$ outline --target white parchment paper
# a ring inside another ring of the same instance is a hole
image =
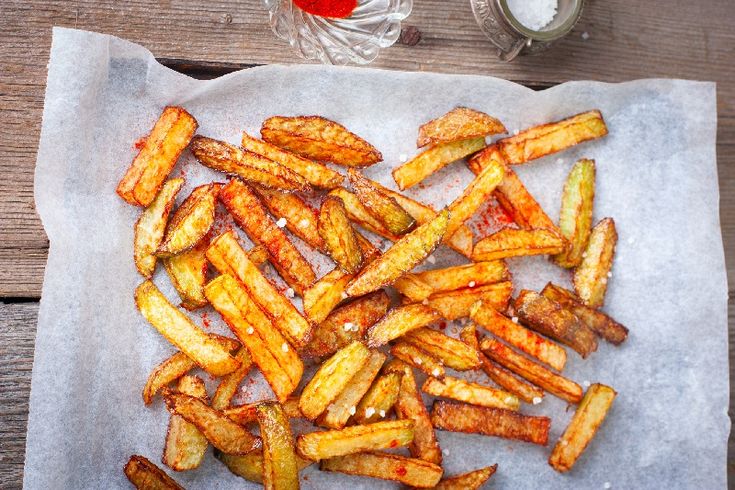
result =
[[[611,134],[605,138],[516,169],[522,179],[553,219],[557,219],[562,183],[574,160],[584,156],[597,160],[596,218],[615,217],[620,238],[605,309],[630,329],[629,341],[617,349],[601,341],[599,351],[584,362],[572,351],[566,374],[581,383],[599,381],[613,386],[620,393],[602,429],[572,472],[560,476],[546,464],[550,449],[573,413],[550,394],[539,406],[524,408],[525,412],[552,416],[550,448],[474,435],[439,432],[448,476],[497,462],[500,466],[491,487],[508,489],[585,488],[723,488],[726,484],[726,444],[728,433],[727,286],[718,215],[718,188],[715,151],[716,112],[714,84],[672,80],[645,80],[620,84],[573,82],[538,92],[495,78],[308,66],[254,68],[209,81],[197,81],[160,66],[146,49],[110,36],[55,28],[35,182],[36,202],[51,244],[40,309],[33,374],[24,483],[27,489],[70,488],[130,488],[121,469],[131,454],[141,454],[159,463],[169,416],[159,398],[150,408],[143,405],[140,392],[151,369],[175,350],[136,312],[132,291],[141,281],[132,262],[133,223],[139,212],[116,196],[113,190],[136,153],[132,143],[146,134],[166,104],[184,105],[199,121],[201,134],[236,142],[243,128],[256,135],[262,121],[272,115],[319,114],[342,123],[377,146],[386,159],[366,174],[392,186],[389,171],[405,156],[414,155],[417,125],[458,105],[471,106],[500,118],[511,131],[595,108],[602,110]],[[461,163],[440,172],[410,194],[439,206],[450,203],[472,176]],[[209,452],[200,470],[174,476],[188,489],[249,488],[248,483],[230,474]],[[510,261],[517,286],[540,288],[550,279],[569,285],[569,276],[541,258]],[[392,488],[391,483],[322,473],[313,466],[302,473],[303,488]],[[188,151],[173,174],[187,176],[187,191],[201,182],[224,178],[195,164]],[[453,252],[439,250],[435,267],[460,262]],[[159,269],[155,280],[172,301],[178,298]],[[210,311],[211,331],[225,331],[218,316]],[[237,400],[257,397],[258,389],[247,389]]]

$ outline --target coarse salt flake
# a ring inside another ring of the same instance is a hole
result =
[[[423,301],[422,299],[422,304],[424,305],[428,305],[429,303],[429,301],[426,297]]]
[[[348,296],[346,292],[343,291],[341,294],[341,298],[343,299],[347,299]]]
[[[476,283],[475,281],[470,281],[468,285],[471,288],[475,287]]]
[[[277,220],[276,225],[280,228],[282,228],[286,226],[287,222],[287,220],[283,217],[282,217]]]
[[[352,330],[354,325],[350,322],[346,322],[343,327],[345,331],[350,331]]]
[[[284,342],[281,347],[281,348],[283,352],[287,352],[289,351],[289,347],[287,343],[285,342]]]
[[[440,375],[441,371],[440,372],[439,368],[434,368],[432,371],[432,376],[437,377]]]
[[[540,397],[534,397],[532,400],[533,404],[536,405],[540,404],[542,402],[542,398]]]
[[[349,410],[350,415],[355,415],[356,411],[356,407],[355,406],[351,406]]]
[[[414,357],[414,361],[417,365],[421,365],[423,361],[422,360],[421,358],[417,357],[415,359]]]
[[[512,14],[518,21],[529,29],[540,30],[552,22],[556,14],[558,6],[558,0],[508,0],[507,4]]]
[[[372,417],[375,413],[375,409],[372,407],[368,407],[365,411],[365,417],[368,418]]]
[[[608,489],[610,489],[612,486],[610,482],[605,482],[603,486],[603,488]]]
[[[285,291],[285,296],[289,298],[294,298],[295,294],[295,291],[291,288],[287,288]]]
[[[518,135],[520,132],[520,130],[518,129],[514,129],[513,132],[514,135]]]
[[[603,277],[601,280],[602,285],[603,284],[607,284],[608,280],[607,281],[607,277]]]
[[[518,318],[517,316],[513,316],[511,319],[512,322],[514,323],[518,323]]]
[[[631,236],[632,237],[629,237],[627,241],[629,244],[633,244],[635,242],[635,238]]]
[[[301,228],[307,228],[310,224],[309,220],[305,219],[302,219],[299,223],[298,227],[299,226]]]
[[[586,381],[582,381],[584,382],[582,383],[585,388],[590,387],[591,383],[589,381],[585,380]]]
[[[429,263],[434,264],[436,263],[436,259],[433,255],[429,255],[427,259]]]
[[[253,327],[248,327],[246,331],[248,335],[249,334],[253,334],[254,332],[254,331]]]
[[[381,409],[379,412],[379,416],[382,418],[384,418],[386,415],[386,411]]]
[[[507,404],[511,404],[514,400],[514,398],[510,396],[509,396],[505,398],[505,403]]]
[[[589,39],[590,36],[588,32],[586,32],[586,31],[582,33],[581,36],[582,39],[585,40]],[[609,488],[608,486],[607,488]]]
[[[612,277],[612,273],[610,270],[607,274],[608,279],[609,278]]]
[[[408,156],[405,154],[400,154],[399,156],[399,160],[403,163],[404,163],[408,160]]]

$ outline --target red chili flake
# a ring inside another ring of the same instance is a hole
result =
[[[357,0],[294,0],[294,3],[300,8],[308,13],[324,17],[339,18],[345,18],[350,16],[357,5]]]
[[[394,440],[391,441],[390,446],[392,448],[397,447],[398,445],[398,441],[394,439]]]
[[[211,322],[209,318],[208,319],[208,315],[205,311],[202,315],[202,323],[205,328],[210,328],[211,324]]]
[[[442,330],[446,329],[447,325],[445,321],[443,321],[439,323],[439,328]]]
[[[398,476],[405,476],[407,473],[406,467],[400,466],[395,471]]]
[[[133,145],[134,148],[138,150],[140,150],[144,147],[147,140],[147,137],[142,137],[135,141],[135,143]]]

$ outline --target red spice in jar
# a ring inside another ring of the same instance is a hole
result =
[[[357,0],[294,0],[293,3],[307,13],[323,17],[340,18],[345,18],[349,17],[357,6]]]

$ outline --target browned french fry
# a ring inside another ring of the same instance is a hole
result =
[[[170,106],[165,108],[146,139],[143,147],[133,161],[130,167],[118,185],[116,192],[123,199],[132,205],[149,206],[155,198],[164,182],[176,163],[182,151],[186,148],[198,126],[196,120],[183,108]]]
[[[480,384],[467,381],[462,379],[446,376],[442,380],[432,377],[427,378],[422,388],[423,391],[433,396],[438,397],[447,398],[479,406],[499,408],[516,411],[520,408],[520,403],[518,399],[515,395]]]
[[[420,459],[410,458],[389,453],[371,451],[323,460],[320,465],[320,470],[338,472],[353,475],[369,477],[398,482],[416,488],[429,488],[435,485],[441,478],[443,471],[440,466]]]
[[[313,324],[319,324],[324,321],[336,306],[345,299],[343,296],[344,291],[348,283],[354,278],[354,274],[348,274],[337,267],[318,280],[309,288],[303,293],[303,306],[305,315]]]
[[[610,387],[595,383],[588,388],[571,421],[555,446],[549,458],[549,463],[556,471],[565,472],[570,470],[591,441],[605,418],[617,393]]]
[[[481,349],[488,357],[548,392],[570,403],[578,403],[582,397],[582,389],[580,385],[566,378],[551,371],[519,354],[515,353],[512,349],[493,339],[486,338],[481,341]]]
[[[369,231],[392,241],[396,241],[401,238],[397,235],[391,233],[385,225],[371,214],[368,210],[359,200],[355,194],[341,187],[331,190],[328,195],[340,198],[343,202],[348,216],[350,220]]]
[[[485,167],[465,189],[462,194],[453,201],[447,208],[451,216],[446,229],[445,240],[452,236],[476,211],[492,194],[495,189],[503,180],[505,171],[505,167],[497,161],[493,161]]]
[[[216,201],[223,184],[212,183],[195,188],[182,204],[176,209],[168,223],[163,241],[155,253],[160,258],[170,257],[192,248],[209,232],[214,222]]]
[[[371,450],[394,448],[407,445],[412,441],[414,436],[413,421],[407,420],[386,421],[365,425],[357,425],[338,430],[315,432],[299,435],[297,442],[297,450],[302,457],[316,461],[329,458]]]
[[[477,242],[473,250],[473,260],[477,261],[490,260],[497,260],[516,256],[551,255],[562,253],[568,246],[564,238],[550,230],[542,229],[527,230],[510,228],[505,228]]]
[[[604,303],[604,297],[606,292],[608,280],[611,275],[611,269],[617,241],[617,234],[613,218],[604,218],[592,230],[586,250],[581,263],[576,269],[574,275],[574,287],[578,297],[588,306],[599,309]]]
[[[498,465],[494,463],[494,465],[441,480],[432,490],[479,490],[496,471]]]
[[[398,307],[393,309],[381,320],[370,328],[367,337],[367,345],[374,348],[385,344],[392,340],[400,337],[411,330],[424,327],[438,320],[440,315],[434,310],[422,304],[411,304]]]
[[[176,471],[182,471],[196,468],[200,465],[208,446],[208,441],[194,425],[184,420],[181,416],[172,414],[170,418],[168,428],[162,461],[163,463]],[[185,394],[193,396],[208,403],[208,397],[204,383],[199,377],[186,375],[179,378],[178,391]]]
[[[253,362],[248,352],[247,348],[241,348],[235,356],[241,362],[241,366],[236,370],[229,374],[221,378],[211,402],[211,406],[219,411],[228,408],[241,383],[245,378],[250,370]]]
[[[267,250],[263,246],[258,245],[250,249],[247,253],[248,257],[255,266],[259,267],[267,261],[268,261],[269,257]]]
[[[578,297],[572,292],[549,282],[542,291],[542,295],[553,301],[558,303],[570,311],[587,325],[592,331],[609,342],[618,345],[626,340],[628,333],[628,329],[604,313],[588,306],[584,305]]]
[[[444,365],[460,371],[478,368],[480,363],[477,351],[469,347],[461,341],[448,336],[438,331],[427,328],[423,328],[407,332],[403,337],[404,340],[440,359]]]
[[[207,301],[203,293],[203,288],[206,281],[207,269],[206,250],[210,243],[205,236],[194,248],[163,260],[164,266],[182,301],[181,306],[190,311],[207,305]]]
[[[469,287],[477,287],[509,280],[511,275],[504,261],[489,261],[487,262],[480,262],[457,266],[419,272],[415,274],[418,278],[431,285],[435,293],[447,292]]]
[[[382,156],[378,150],[366,141],[348,130],[344,126],[319,116],[310,116],[288,117],[275,116],[265,120],[261,128],[261,135],[265,141],[293,152],[304,157],[322,161],[327,161],[342,165],[359,167],[366,166],[382,161]]]
[[[139,490],[185,490],[181,486],[170,477],[161,469],[144,457],[137,455],[132,455],[124,468],[124,472],[129,481]]]
[[[400,386],[402,374],[395,372],[389,372],[382,375],[375,380],[356,408],[356,412],[353,418],[358,424],[368,424],[385,418],[386,415],[396,403],[399,395]]]
[[[509,319],[490,306],[480,302],[472,306],[469,317],[478,325],[511,345],[545,363],[557,370],[563,370],[567,357],[566,352],[562,347]]]
[[[326,189],[331,189],[337,187],[343,182],[344,178],[341,174],[321,164],[308,159],[303,158],[293,153],[284,150],[265,141],[260,140],[249,135],[243,131],[241,144],[244,149],[263,156],[276,162],[292,170],[301,176],[315,187]]]
[[[513,286],[510,280],[498,283],[482,286],[470,288],[465,288],[447,292],[437,293],[430,296],[427,301],[427,305],[436,310],[447,320],[453,320],[469,316],[471,307],[478,301],[482,301],[487,304],[500,311],[505,311],[512,293]]]
[[[257,421],[257,409],[258,403],[252,403],[224,409],[222,412],[232,420],[241,425],[246,425]],[[281,404],[285,414],[290,418],[303,418],[303,416],[298,408],[298,397],[291,396],[285,399]]]
[[[428,298],[434,291],[431,285],[421,279],[416,274],[408,273],[400,277],[393,283],[393,287],[412,302],[421,302]]]
[[[398,187],[402,190],[412,187],[447,165],[463,158],[482,149],[485,145],[485,137],[479,137],[439,143],[425,150],[407,162],[396,168],[392,171],[392,175]]]
[[[264,458],[263,451],[256,450],[244,455],[235,455],[225,454],[215,449],[214,454],[232,473],[245,479],[257,483],[263,483]],[[299,471],[313,464],[313,461],[307,460],[296,455],[296,458]]]
[[[566,238],[570,245],[568,250],[554,257],[554,261],[560,266],[568,268],[577,267],[580,263],[589,238],[592,222],[593,204],[595,189],[595,164],[593,160],[581,159],[573,166],[565,183],[562,198],[559,221],[559,229],[562,235]]]
[[[548,441],[548,433],[551,420],[547,417],[543,417],[523,415],[514,411],[496,408],[481,407],[461,403],[441,401],[435,401],[432,408],[431,420],[435,428],[454,432],[475,433],[484,435],[524,441],[545,446]]]
[[[362,266],[364,257],[355,232],[347,216],[342,200],[333,196],[327,196],[322,203],[318,219],[318,232],[325,245],[325,250],[345,274],[356,274]]]
[[[155,269],[157,259],[155,252],[162,243],[169,215],[177,195],[184,183],[184,178],[171,179],[165,183],[153,201],[141,214],[135,225],[134,232],[134,260],[137,268],[141,275],[150,279]]]
[[[206,371],[215,376],[220,376],[230,373],[239,367],[240,362],[232,357],[224,347],[198,327],[184,314],[169,302],[151,281],[145,281],[136,288],[135,293],[136,305],[143,316],[169,341]]]
[[[319,251],[324,251],[324,243],[317,230],[318,213],[297,194],[267,188],[262,186],[251,186],[272,216],[285,219],[285,225],[288,230],[309,245]]]
[[[348,170],[348,177],[356,196],[368,212],[382,224],[385,226],[390,233],[399,236],[404,234],[409,231],[416,225],[416,221],[410,214],[399,205],[395,199],[383,193],[379,186],[362,175],[358,170],[352,168]]]
[[[288,418],[283,409],[277,402],[262,402],[257,407],[257,415],[262,439],[264,463],[263,468],[263,484],[265,489],[274,490],[299,490],[299,463],[295,451],[295,444]]]
[[[417,148],[432,144],[443,143],[497,134],[506,132],[504,125],[497,119],[479,111],[465,107],[456,107],[447,113],[420,126],[417,141]]]
[[[393,345],[390,352],[395,357],[427,374],[427,375],[441,378],[446,374],[441,360],[414,345],[404,341],[399,341]]]

